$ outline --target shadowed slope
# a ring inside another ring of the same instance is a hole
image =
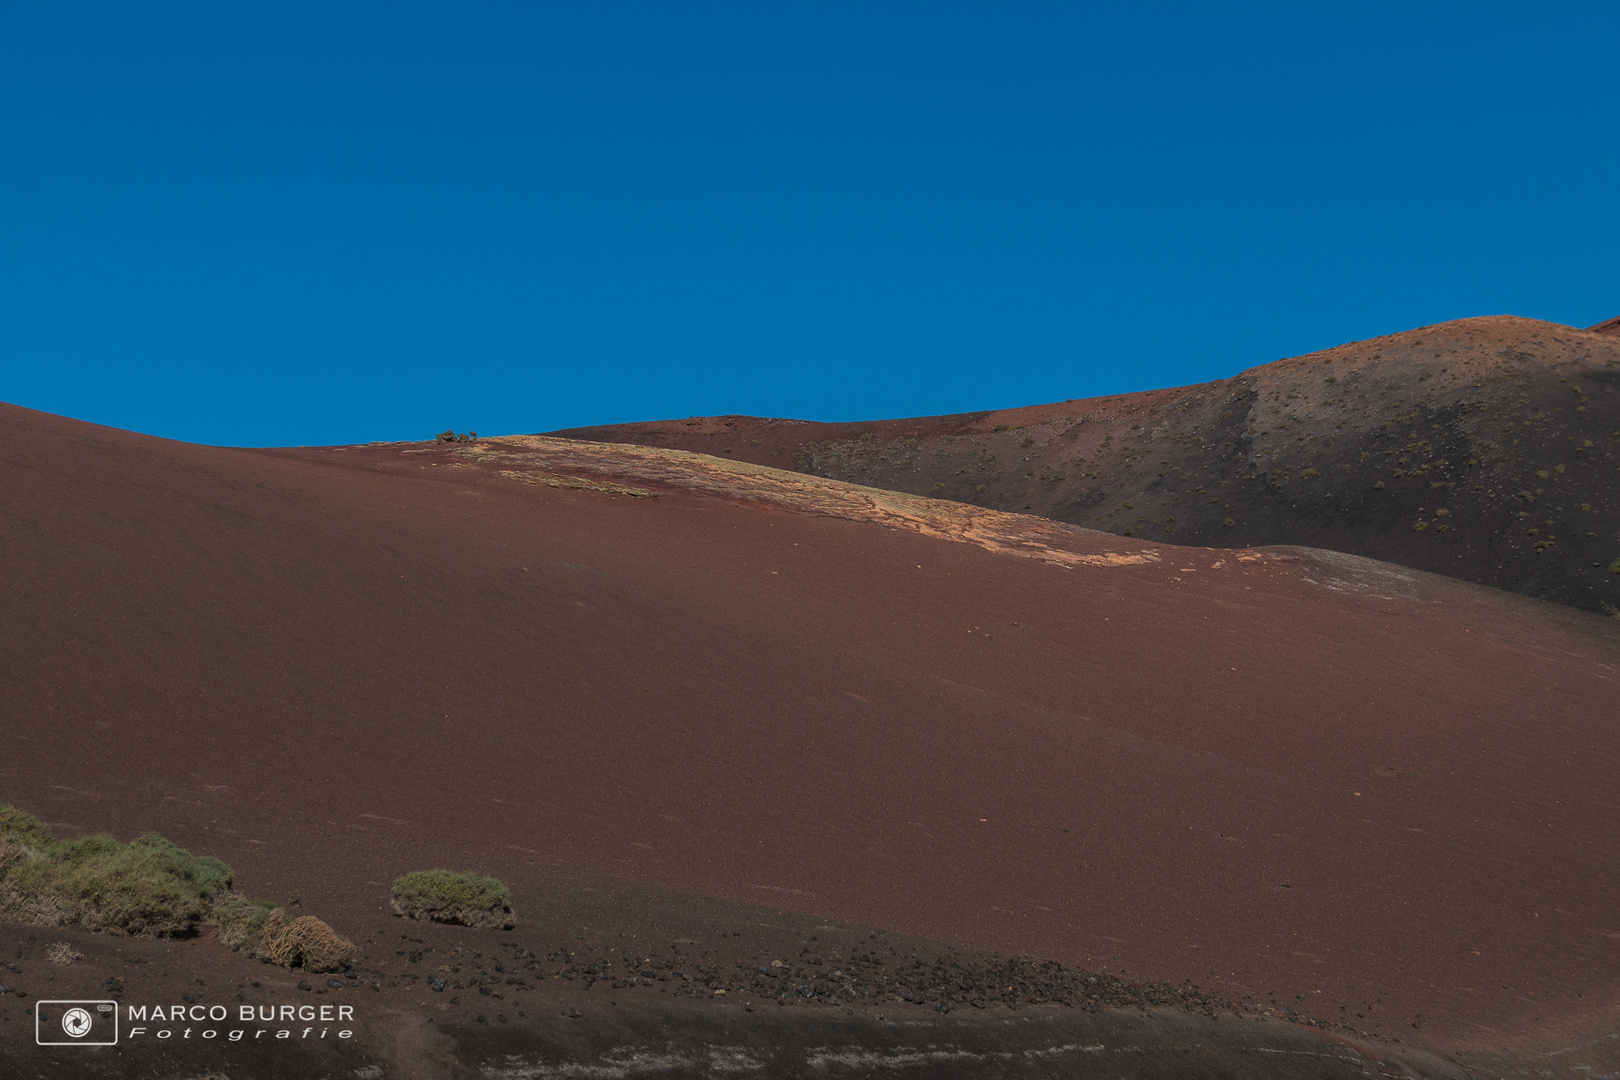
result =
[[[392,877],[428,866],[475,867],[510,883],[517,912],[545,904],[545,875],[560,867],[1174,982],[1189,979],[1233,997],[1301,1009],[1354,1030],[1453,1050],[1528,1052],[1618,1030],[1620,940],[1608,899],[1620,881],[1614,704],[1620,639],[1608,620],[1411,571],[1313,551],[1178,548],[687,455],[523,437],[472,444],[249,451],[178,445],[6,407],[0,669],[9,755],[0,773],[7,800],[34,810],[60,830],[154,831],[228,861],[249,893],[296,891],[335,926],[385,910]]]
[[[1589,331],[1506,316],[1458,320],[1252,368],[1231,379],[1191,387],[958,416],[832,425],[733,417],[577,429],[558,435],[684,448],[1007,510],[1022,510],[1119,534],[1226,547],[1299,543],[1373,557],[1596,611],[1620,605],[1620,494],[1620,343],[1603,325]]]

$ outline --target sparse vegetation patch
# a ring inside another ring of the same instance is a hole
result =
[[[145,834],[125,844],[106,834],[74,840],[56,840],[48,827],[26,812],[0,803],[0,919],[39,926],[66,927],[139,938],[190,937],[207,921],[216,922],[221,943],[245,955],[289,967],[301,964],[309,972],[340,971],[356,950],[323,922],[308,915],[290,922],[269,902],[232,893],[233,871],[216,857],[194,855],[156,834]],[[83,957],[64,942],[50,950],[51,962],[65,965]]]
[[[207,917],[215,897],[228,891],[232,881],[231,869],[215,857],[195,856],[153,833],[123,844],[107,834],[60,842],[33,816],[8,806],[0,807],[0,918],[34,925],[71,927],[141,938],[188,936]]]

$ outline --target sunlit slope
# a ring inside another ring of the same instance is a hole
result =
[[[1196,386],[958,416],[834,425],[735,417],[620,425],[558,433],[574,437],[686,448],[999,509],[1020,510],[1123,535],[1222,547],[1299,543],[1368,556],[1599,612],[1620,604],[1620,337],[1539,321],[1503,316],[1459,320],[1266,364],[1227,380]]]

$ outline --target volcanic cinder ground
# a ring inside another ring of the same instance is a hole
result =
[[[362,946],[352,978],[308,978],[236,957],[211,940],[145,942],[0,925],[0,1075],[653,1076],[657,1075],[1592,1076],[1620,1070],[1619,622],[1564,606],[1322,549],[1184,547],[667,449],[540,438],[260,451],[187,446],[1,405],[0,799],[36,813],[62,835],[156,832],[235,867],[238,888],[323,917]],[[128,1002],[352,1003],[358,1037],[341,1048],[150,1044],[99,1053],[34,1048],[32,1002],[114,989]],[[490,872],[511,884],[519,926],[509,933],[423,925],[389,914],[388,882],[432,865]],[[43,950],[66,939],[88,959],[55,969]],[[1102,1012],[1081,1001],[1088,986],[1117,987]]]

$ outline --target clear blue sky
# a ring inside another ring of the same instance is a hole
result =
[[[422,438],[448,427],[491,434],[690,414],[747,413],[838,420],[962,411],[1203,381],[1286,355],[1451,318],[1508,312],[1585,326],[1620,312],[1620,2],[1193,3],[491,2],[0,0],[0,400],[193,442],[256,445]]]

